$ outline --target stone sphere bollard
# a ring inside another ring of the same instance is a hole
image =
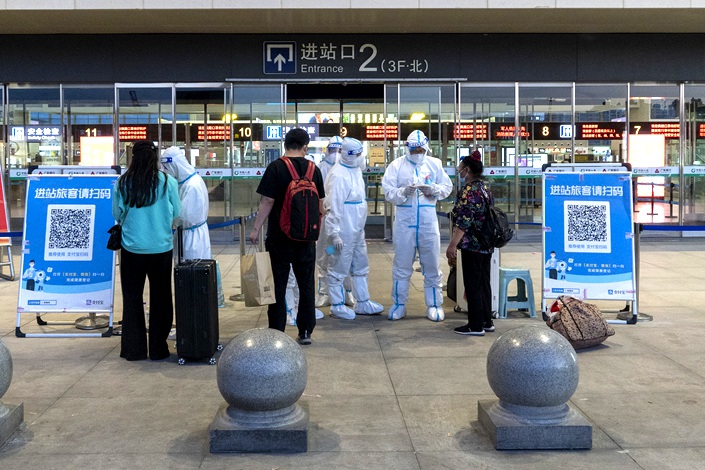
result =
[[[563,336],[544,326],[524,326],[506,332],[495,341],[488,352],[487,363],[487,375],[490,386],[500,400],[478,400],[478,420],[487,432],[497,450],[536,449],[588,449],[592,447],[592,427],[584,416],[575,408],[570,405],[569,400],[577,388],[579,379],[577,355],[574,349]]]
[[[0,401],[2,398],[9,388],[12,379],[13,369],[12,357],[9,350],[6,346],[1,338],[0,338]],[[0,414],[2,411],[3,406],[1,400],[0,403]]]
[[[249,329],[232,339],[222,352],[217,365],[217,381],[220,392],[227,402],[218,411],[210,427],[210,452],[305,452],[308,447],[308,415],[297,402],[305,390],[307,379],[307,362],[301,347],[289,336],[276,329]]]
[[[232,339],[223,351],[217,365],[217,381],[220,392],[230,407],[244,411],[263,412],[282,409],[294,405],[303,393],[307,380],[307,364],[306,359],[299,345],[287,335],[277,330],[267,329],[252,329],[244,332]]]
[[[490,386],[499,399],[505,404],[533,407],[551,407],[565,404],[577,389],[579,378],[579,374],[576,351],[564,337],[547,327],[527,326],[510,330],[499,337],[489,350],[487,360],[487,375]]]

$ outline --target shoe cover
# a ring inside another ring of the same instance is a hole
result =
[[[335,305],[330,308],[330,313],[332,317],[344,319],[349,320],[354,320],[356,316],[354,311],[348,307],[344,305]]]
[[[404,318],[406,315],[406,308],[404,304],[395,304],[389,309],[388,316],[388,320],[398,320]]]
[[[431,320],[437,322],[443,321],[445,317],[444,314],[442,307],[434,307],[432,306],[427,308],[427,317]]]
[[[343,285],[345,289],[345,305],[352,307],[355,302],[354,297],[352,293],[353,289],[353,283],[351,277],[347,276],[343,281]]]
[[[355,305],[355,301],[352,293],[350,290],[346,290],[345,295],[345,305],[349,306],[353,306]]]
[[[315,303],[315,307],[319,308],[328,306],[331,304],[329,296],[326,294],[319,293],[316,298]]]
[[[320,310],[317,307],[315,310],[315,317],[317,320],[325,318],[324,317],[324,313]]]
[[[294,289],[287,286],[285,297],[285,305],[287,317],[287,325],[294,326],[296,325],[297,309],[297,304]]]
[[[362,302],[356,302],[354,307],[354,311],[356,314],[369,315],[374,315],[382,313],[384,311],[384,307],[380,304],[370,300]]]
[[[221,273],[219,265],[216,259],[216,272],[217,286],[218,304],[218,308],[225,308],[225,298],[222,283]]]

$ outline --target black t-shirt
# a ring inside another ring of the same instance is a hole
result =
[[[269,164],[260,182],[256,191],[259,194],[274,199],[274,204],[268,219],[268,224],[267,237],[271,237],[275,240],[289,239],[281,230],[279,223],[279,218],[288,185],[293,180],[286,165],[280,157],[278,159]],[[314,164],[303,157],[294,157],[290,159],[301,178],[305,175],[309,163]],[[314,165],[315,169],[313,177],[313,182],[316,186],[320,200],[325,197],[324,185],[320,170]]]

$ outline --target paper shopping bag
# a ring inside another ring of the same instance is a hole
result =
[[[246,307],[262,306],[275,303],[276,302],[270,256],[268,252],[258,252],[253,254],[243,255],[241,263],[241,284]]]

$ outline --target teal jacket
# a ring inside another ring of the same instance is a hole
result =
[[[132,253],[145,254],[163,253],[173,249],[172,225],[174,220],[180,213],[181,205],[178,193],[178,183],[174,178],[160,171],[159,175],[160,181],[158,188],[156,202],[150,206],[138,208],[130,207],[122,226],[122,246]],[[127,208],[121,195],[117,190],[118,186],[116,181],[112,196],[112,215],[119,222]],[[164,178],[167,178],[167,189],[165,194],[164,187]]]

